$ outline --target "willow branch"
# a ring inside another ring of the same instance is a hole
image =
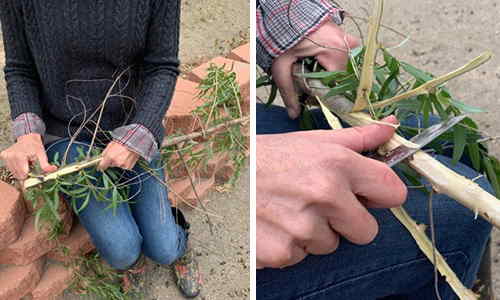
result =
[[[393,97],[382,101],[377,102],[371,105],[374,108],[381,108],[395,103],[399,101],[420,95],[425,94],[431,93],[434,89],[443,84],[455,78],[475,69],[483,64],[489,60],[493,55],[492,51],[487,51],[475,58],[465,65],[449,73],[429,81],[414,89]],[[367,106],[361,106],[357,111],[363,110],[367,108]]]
[[[87,160],[71,164],[64,167],[52,173],[35,177],[31,177],[25,180],[23,184],[24,189],[27,189],[51,180],[54,180],[63,176],[68,175],[86,168],[98,165],[102,159],[101,155]],[[162,144],[162,148],[174,145],[203,136],[213,135],[226,128],[245,123],[249,121],[249,116],[234,120],[233,120],[217,125],[206,130],[172,138],[170,139],[165,139]]]
[[[369,18],[369,28],[366,49],[364,57],[360,81],[357,92],[357,96],[354,104],[353,111],[358,111],[362,110],[368,106],[370,99],[369,99],[371,92],[373,83],[375,59],[377,51],[379,47],[378,40],[377,40],[381,22],[383,10],[383,0],[377,0],[374,9],[374,15]]]

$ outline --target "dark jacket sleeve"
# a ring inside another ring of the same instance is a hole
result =
[[[40,83],[37,70],[26,38],[22,8],[21,5],[22,1],[12,0],[0,0],[0,19],[2,27],[4,47],[6,56],[5,75],[6,80],[12,119],[16,119],[20,115],[24,113],[33,113],[41,117],[42,113],[39,101]]]
[[[178,58],[179,44],[180,0],[155,0],[153,3],[153,14],[147,38],[147,45],[143,61],[144,72],[143,85],[142,91],[137,98],[137,112],[134,118],[130,123],[140,124],[146,127],[153,135],[160,146],[163,138],[164,132],[162,121],[171,101],[179,72],[178,70],[179,62]]]

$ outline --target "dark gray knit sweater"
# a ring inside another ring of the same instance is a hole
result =
[[[180,0],[0,0],[0,15],[6,53],[5,75],[13,119],[24,113],[34,113],[42,118],[47,128],[47,133],[61,137],[73,134],[82,121],[96,111],[117,78],[121,75],[106,104],[100,127],[104,132],[129,124],[141,124],[151,132],[159,144],[163,138],[162,119],[169,105],[178,73],[178,50],[180,11]],[[89,135],[96,126],[91,121],[82,135]],[[91,119],[97,120],[98,112]]]

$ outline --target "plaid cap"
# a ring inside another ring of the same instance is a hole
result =
[[[116,128],[111,134],[115,142],[122,144],[145,159],[146,161],[150,162],[155,154],[158,152],[158,146],[153,135],[147,128],[140,124],[133,124]],[[33,113],[23,113],[17,117],[13,122],[13,135],[16,141],[18,137],[32,133],[37,133],[44,137],[46,127],[44,121],[37,115]]]
[[[277,57],[300,42],[303,38],[317,30],[324,22],[330,20],[339,25],[343,23],[344,10],[327,0],[260,0],[257,7],[256,17],[257,45],[257,64],[267,71],[271,67],[273,59]]]

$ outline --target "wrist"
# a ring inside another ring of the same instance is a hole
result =
[[[41,134],[35,133],[31,133],[24,135],[20,136],[17,138],[17,142],[20,142],[29,140],[33,141],[42,142],[42,138]]]

